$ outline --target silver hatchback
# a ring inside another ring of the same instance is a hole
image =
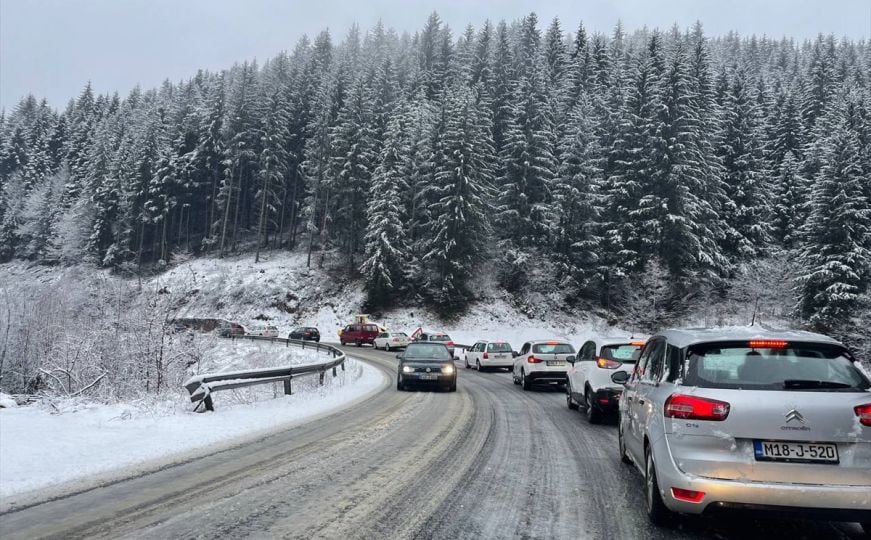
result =
[[[826,336],[806,332],[762,330],[758,327],[665,331],[649,339],[632,374],[614,374],[614,382],[626,383],[619,407],[619,451],[623,461],[636,464],[645,478],[648,516],[655,524],[668,524],[676,513],[705,514],[736,510],[767,511],[837,521],[858,521],[871,534],[871,380],[845,346]]]

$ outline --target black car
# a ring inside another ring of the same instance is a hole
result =
[[[440,387],[451,392],[456,391],[457,379],[457,373],[452,356],[448,350],[447,346],[442,343],[428,342],[417,342],[409,344],[405,351],[397,355],[398,363],[397,390],[404,390],[413,385]]]
[[[291,331],[288,337],[289,339],[304,340],[319,342],[320,338],[320,334],[318,329],[314,327],[298,327]]]

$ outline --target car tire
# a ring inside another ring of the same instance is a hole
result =
[[[518,385],[520,384],[519,378],[518,377],[514,375],[513,368],[511,372],[512,374],[512,378],[513,384]]]
[[[531,381],[525,377],[525,371],[521,370],[521,384],[524,391],[528,391],[532,389]]]
[[[568,409],[573,410],[578,410],[578,404],[574,402],[573,398],[571,396],[571,386],[566,384],[566,397],[567,405]]]
[[[588,387],[585,393],[586,413],[588,421],[592,424],[601,424],[603,413],[594,403],[591,390]]]
[[[345,342],[344,340],[340,340],[340,342],[341,346],[345,346]]]
[[[405,387],[402,381],[401,382],[401,378],[398,377],[397,380],[397,390],[400,391],[404,391]]]
[[[457,384],[455,380],[450,386],[448,390],[450,392],[456,392],[457,388]]]
[[[621,462],[625,464],[632,464],[632,461],[629,457],[626,450],[622,422],[622,420],[618,418],[618,446]]]
[[[362,342],[360,340],[356,340],[355,344],[357,347],[361,347],[362,346]]]
[[[468,358],[465,354],[464,356],[464,367],[467,369],[471,369],[471,366],[468,361]]]
[[[476,360],[476,365],[475,367],[478,372],[483,372],[483,370],[482,368],[479,360]]]
[[[669,526],[674,522],[675,514],[665,506],[661,496],[655,470],[655,466],[649,446],[645,450],[645,491],[646,509],[648,517],[651,523],[657,526]]]

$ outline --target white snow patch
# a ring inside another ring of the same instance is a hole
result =
[[[16,408],[18,405],[16,401],[9,395],[4,393],[0,393],[0,408]]]
[[[190,412],[194,406],[180,396],[170,396],[159,402],[131,402],[107,405],[71,400],[56,401],[51,407],[38,405],[0,410],[0,508],[14,502],[10,497],[63,484],[92,483],[96,477],[119,472],[125,476],[153,468],[157,459],[164,463],[169,458],[199,450],[203,452],[289,424],[296,423],[363,398],[383,385],[385,378],[378,369],[349,358],[345,371],[338,370],[338,377],[326,376],[324,386],[318,386],[317,376],[294,380],[294,395],[284,396],[278,386],[268,385],[237,391],[220,392],[214,395],[216,412],[202,414]],[[234,344],[249,356],[254,355],[254,349],[276,345],[241,342]],[[305,350],[308,363],[328,357]],[[285,353],[300,361],[299,351],[291,348]],[[224,362],[225,370],[239,363],[235,353],[237,362]],[[217,350],[214,363],[222,363]],[[223,346],[228,357],[231,347]],[[266,400],[249,402],[259,397]]]

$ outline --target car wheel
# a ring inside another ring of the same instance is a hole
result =
[[[476,360],[476,369],[478,372],[482,372],[483,371],[479,360]]]
[[[465,354],[464,357],[464,366],[466,369],[470,369],[471,367],[471,366],[468,361],[468,358]]]
[[[621,462],[627,464],[631,464],[632,462],[628,456],[626,451],[623,428],[622,424],[622,420],[618,418],[618,445]]]
[[[571,395],[571,389],[570,385],[566,385],[566,397],[567,405],[568,409],[573,410],[578,410],[578,405],[574,401]]]
[[[450,386],[449,388],[449,392],[456,392],[457,388],[457,384],[455,380]]]
[[[359,340],[358,339],[355,343],[355,344],[357,347],[361,347],[362,346],[362,342]]]
[[[655,466],[649,446],[645,450],[645,489],[646,509],[650,522],[658,526],[666,526],[671,524],[674,519],[674,513],[667,508],[662,500],[656,475]]]
[[[398,377],[397,380],[397,389],[398,391],[402,391],[405,389],[404,384],[401,379],[401,377]]]
[[[513,384],[518,385],[520,384],[519,378],[515,375],[514,376],[513,368],[511,372],[512,374],[512,378]]]
[[[591,391],[588,387],[585,393],[586,413],[588,421],[592,424],[600,424],[602,420],[602,412],[595,404],[593,400]]]
[[[528,391],[531,390],[531,381],[525,377],[525,371],[521,370],[521,384],[524,391]]]
[[[340,342],[341,346],[345,346],[345,342],[344,340],[340,340]]]

